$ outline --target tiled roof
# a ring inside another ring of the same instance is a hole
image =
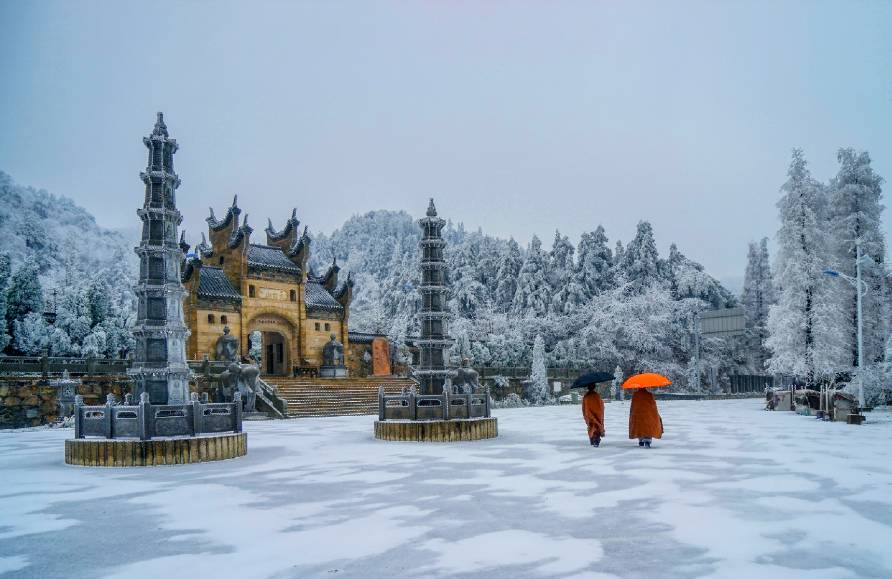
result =
[[[206,266],[202,266],[199,270],[199,276],[198,293],[199,297],[224,299],[236,301],[240,301],[241,297],[229,281],[221,268]]]
[[[273,270],[296,274],[300,273],[300,268],[291,261],[288,258],[279,247],[251,244],[248,253],[248,265],[253,267]]]
[[[352,343],[363,344],[367,344],[372,343],[373,340],[377,338],[387,338],[387,336],[382,334],[378,334],[363,332],[353,331],[349,331],[348,334],[349,341]]]
[[[308,310],[318,310],[332,312],[342,312],[344,308],[321,284],[313,282],[307,282],[305,285],[305,302]]]

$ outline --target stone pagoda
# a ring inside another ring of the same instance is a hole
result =
[[[480,440],[498,437],[497,419],[491,416],[491,400],[488,388],[481,388],[477,372],[470,368],[467,360],[463,361],[462,367],[457,373],[448,367],[447,350],[452,343],[447,328],[446,296],[449,282],[444,254],[445,242],[441,236],[445,221],[438,217],[433,199],[431,199],[425,217],[418,221],[423,233],[420,243],[422,277],[419,289],[422,304],[417,314],[422,336],[415,341],[420,353],[419,363],[414,369],[414,376],[420,387],[420,394],[412,388],[395,395],[386,393],[383,387],[379,388],[379,416],[374,426],[374,435],[377,439],[393,441],[445,442]]]
[[[446,222],[438,217],[433,199],[431,199],[425,217],[418,222],[423,231],[420,243],[422,280],[419,289],[421,300],[421,307],[417,314],[420,327],[421,338],[415,342],[419,348],[420,358],[415,374],[420,383],[421,394],[441,394],[452,373],[447,366],[447,351],[452,342],[448,335],[446,306],[447,272],[444,256],[445,242],[442,237],[442,229]]]
[[[178,243],[177,228],[183,218],[176,206],[176,190],[181,183],[174,170],[173,157],[178,148],[176,140],[170,138],[162,115],[159,111],[151,136],[142,139],[148,150],[148,166],[140,176],[145,185],[144,206],[136,211],[143,223],[140,245],[135,250],[140,260],[140,275],[135,291],[138,298],[137,319],[133,331],[136,342],[133,367],[129,372],[134,382],[134,393],[137,400],[142,392],[148,392],[152,404],[185,404],[189,398],[188,382],[190,375],[186,362],[185,345],[189,332],[184,323],[182,304],[185,291],[181,281],[182,251]]]

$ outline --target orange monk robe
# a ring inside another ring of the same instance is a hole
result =
[[[637,389],[631,399],[629,422],[629,439],[650,438],[661,438],[663,431],[663,426],[653,394],[645,389]]]
[[[582,402],[582,411],[584,419],[588,427],[589,438],[605,435],[604,420],[604,402],[597,392],[591,391],[584,396]]]

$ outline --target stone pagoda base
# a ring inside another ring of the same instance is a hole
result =
[[[65,462],[71,465],[86,466],[119,467],[186,464],[224,460],[244,456],[247,452],[247,433],[242,432],[193,437],[170,438],[146,440],[106,439],[65,439]]]
[[[492,417],[481,418],[442,420],[397,420],[375,421],[374,428],[375,438],[390,441],[443,442],[474,441],[494,438],[498,436],[497,419]]]

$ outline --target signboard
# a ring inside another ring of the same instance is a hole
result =
[[[288,297],[286,291],[282,289],[261,287],[258,290],[258,297],[261,299],[266,299],[282,301],[287,301]]]

